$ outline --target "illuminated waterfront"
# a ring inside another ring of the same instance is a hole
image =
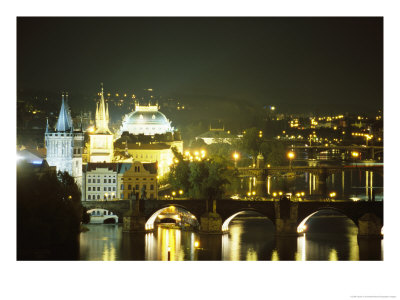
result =
[[[258,215],[240,215],[231,222],[228,234],[220,235],[200,235],[194,232],[172,229],[158,228],[154,233],[140,234],[122,233],[122,225],[86,225],[90,230],[80,235],[80,260],[93,260],[97,261],[106,260],[168,260],[168,248],[170,261],[212,260],[228,260],[232,261],[245,260],[262,260],[266,261],[281,260],[383,260],[383,240],[363,242],[357,243],[357,228],[353,222],[345,217],[329,211],[322,216],[316,216],[310,219],[308,224],[309,230],[305,235],[291,238],[278,238],[274,236],[274,226],[268,219]]]

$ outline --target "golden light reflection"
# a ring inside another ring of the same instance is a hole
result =
[[[329,261],[338,261],[338,257],[336,249],[333,248],[333,250],[332,248],[329,254]]]
[[[247,250],[246,257],[246,261],[256,261],[258,260],[258,256],[256,251],[252,248],[250,248]]]
[[[105,261],[115,261],[116,259],[116,251],[114,245],[115,244],[111,244],[107,245],[105,242],[102,254],[102,260]]]
[[[278,252],[277,250],[273,250],[271,257],[271,261],[279,261],[279,257]]]

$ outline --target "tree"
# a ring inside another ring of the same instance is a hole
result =
[[[277,166],[284,165],[286,161],[286,150],[285,145],[281,142],[273,140],[274,141],[266,141],[261,144],[260,149],[260,150],[264,157],[266,163],[271,165],[273,166]]]
[[[37,259],[34,252],[40,249],[45,249],[50,252],[48,259],[63,259],[62,255],[67,254],[64,249],[69,249],[76,246],[82,218],[82,206],[80,201],[81,195],[80,191],[73,178],[66,173],[46,173],[39,175],[29,163],[20,163],[17,168],[17,259]]]
[[[262,140],[260,136],[259,135],[259,131],[257,128],[253,127],[252,128],[246,129],[242,139],[242,149],[250,155],[251,155],[253,159],[253,163],[255,163],[255,160],[260,150],[260,146],[262,142]]]
[[[217,199],[222,197],[226,189],[226,185],[230,183],[229,177],[233,175],[228,170],[225,164],[217,162],[212,159],[204,159],[200,161],[195,161],[191,162],[184,160],[182,155],[176,149],[172,149],[178,162],[171,167],[168,177],[169,182],[174,189],[183,189],[191,198],[200,199]]]

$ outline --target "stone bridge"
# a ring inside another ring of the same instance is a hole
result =
[[[278,201],[248,201],[227,199],[219,200],[143,200],[135,201],[134,199],[131,204],[129,200],[112,201],[88,201],[82,202],[87,209],[96,208],[104,208],[112,211],[124,220],[124,231],[145,231],[147,222],[151,216],[161,209],[171,206],[174,206],[182,208],[194,215],[200,223],[200,232],[210,234],[217,233],[222,233],[223,227],[227,228],[231,217],[239,212],[250,211],[255,211],[269,218],[274,223],[277,236],[291,236],[298,234],[297,229],[304,219],[316,212],[326,209],[331,209],[339,212],[351,219],[358,227],[360,237],[380,237],[383,224],[383,202],[367,201],[332,201],[328,202],[322,201],[305,201],[293,202],[285,198]]]

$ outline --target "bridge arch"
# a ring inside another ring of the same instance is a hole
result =
[[[352,222],[358,229],[358,222],[350,216],[341,210],[334,207],[322,207],[304,217],[300,217],[301,222],[298,224],[297,229],[297,233],[301,234],[306,232],[308,228],[307,224],[306,224],[308,220],[317,214],[326,211],[333,211],[347,218],[352,221]]]
[[[225,220],[222,225],[222,231],[223,233],[227,233],[229,230],[229,225],[232,220],[239,215],[248,212],[252,212],[264,217],[271,221],[273,224],[273,220],[271,218],[255,209],[249,208],[244,208],[233,214],[227,218]]]
[[[164,212],[168,210],[177,210],[176,212],[176,216],[173,216],[173,219],[180,222],[185,221],[181,218],[185,218],[186,222],[188,222],[191,224],[197,224],[194,226],[198,227],[199,226],[199,222],[197,217],[189,210],[185,207],[180,205],[170,204],[168,204],[152,212],[147,220],[145,224],[145,231],[149,231],[154,229],[154,224],[159,216]],[[188,218],[190,218],[189,222]]]

